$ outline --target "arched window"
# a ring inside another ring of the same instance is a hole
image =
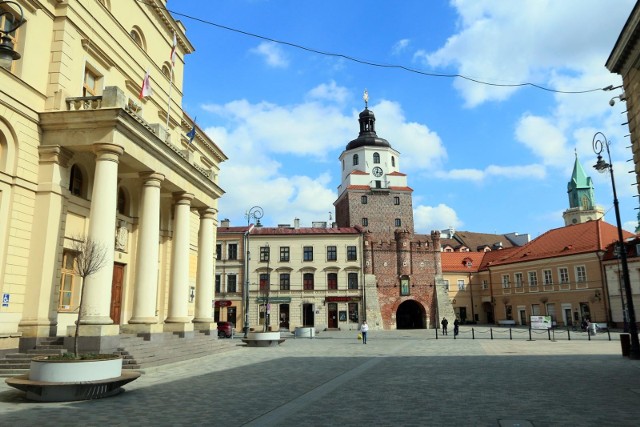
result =
[[[353,166],[355,166],[359,164],[359,159],[358,154],[354,154],[353,157]]]
[[[380,162],[380,157],[379,153],[375,152],[373,155],[373,163],[375,164],[379,164]]]
[[[166,78],[171,80],[171,70],[168,64],[163,64],[162,66],[162,70],[163,76],[164,74]]]
[[[392,167],[395,167],[395,158],[393,155],[391,158]]]
[[[83,196],[83,189],[84,179],[81,171],[79,167],[74,164],[71,169],[70,179],[69,186],[69,190],[73,195],[81,197]]]
[[[141,30],[136,26],[134,26],[130,31],[130,35],[134,42],[141,48],[146,51],[146,42],[143,35]]]

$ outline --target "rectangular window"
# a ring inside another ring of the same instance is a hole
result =
[[[482,289],[486,289],[485,290],[489,288],[488,282],[485,278],[483,281],[482,279]]]
[[[361,196],[361,203],[363,204],[367,204],[368,200],[366,195],[362,195],[364,196]]]
[[[457,282],[458,290],[460,291],[464,291],[465,289],[465,283],[463,279],[458,279]]]
[[[306,290],[314,290],[314,277],[313,273],[304,273],[303,276],[303,289]]]
[[[270,247],[268,246],[262,246],[264,247],[260,247],[260,262],[266,262],[270,260]]]
[[[280,247],[280,261],[283,262],[288,262],[290,259],[290,248],[287,246],[282,246],[284,247]]]
[[[560,283],[563,284],[568,284],[569,282],[569,273],[568,268],[564,267],[560,267],[558,270]]]
[[[509,280],[509,276],[507,273],[506,275],[502,275],[502,288],[508,288],[510,287]]]
[[[357,250],[356,246],[347,246],[347,260],[350,261],[356,261],[357,259]]]
[[[400,227],[401,225],[401,220],[400,218],[396,218],[395,221],[395,227]]]
[[[552,275],[552,271],[547,269],[545,270],[543,270],[544,284],[545,285],[552,285],[553,283]]]
[[[232,243],[228,245],[228,260],[237,260],[238,249],[238,245],[236,243]]]
[[[227,276],[227,292],[234,293],[238,292],[237,291],[237,275],[233,274],[231,274]]]
[[[535,316],[539,316],[540,314],[540,305],[538,304],[532,304],[531,309],[532,307],[532,315]]]
[[[352,272],[348,274],[348,289],[352,290],[356,290],[359,288],[358,285],[358,273]]]
[[[76,291],[76,287],[79,283],[79,276],[77,276],[74,267],[76,256],[74,252],[65,250],[63,253],[63,259],[61,273],[61,279],[59,291],[58,311],[71,311],[75,310],[76,299],[75,295]]]
[[[328,273],[327,277],[328,285],[328,289],[331,290],[337,290],[338,288],[337,277],[337,273]]]
[[[586,276],[586,268],[583,266],[577,266],[576,269],[576,281],[579,283],[583,283],[587,281]]]
[[[303,249],[303,260],[306,261],[313,261],[313,247],[311,246],[304,246]]]
[[[327,261],[336,261],[337,259],[337,247],[335,246],[328,246],[327,249]]]
[[[529,286],[531,287],[535,287],[538,285],[537,272],[535,271],[530,271],[529,273],[528,271],[528,276]]]
[[[448,292],[449,290],[449,280],[445,280],[447,279],[443,280],[444,289]]]
[[[216,244],[216,260],[221,260],[222,258],[222,245],[220,244]]]
[[[398,196],[394,196],[394,205],[400,205],[400,197]]]
[[[259,277],[259,286],[261,291],[266,291],[269,287],[269,274],[265,273],[261,273]]]
[[[95,96],[99,95],[98,85],[100,77],[97,73],[87,67],[85,67],[83,86],[82,97]]]
[[[290,290],[290,274],[288,273],[281,273],[280,276],[280,290]]]
[[[523,274],[521,273],[516,273],[514,274],[515,286],[517,288],[522,288],[523,286]]]
[[[366,226],[364,227],[368,226],[368,218],[362,218],[362,222],[361,220],[362,226]]]
[[[221,275],[217,274],[215,276],[215,292],[216,294],[221,293]]]

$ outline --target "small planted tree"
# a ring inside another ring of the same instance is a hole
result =
[[[80,296],[78,308],[78,313],[74,337],[74,357],[78,358],[78,340],[81,315],[83,307],[85,286],[85,279],[94,274],[104,267],[106,263],[106,246],[85,236],[73,237],[72,249],[75,254],[74,272],[81,277]]]

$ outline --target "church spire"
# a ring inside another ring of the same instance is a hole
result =
[[[567,186],[567,190],[569,202],[569,208],[562,214],[566,225],[587,222],[585,221],[599,219],[603,217],[603,209],[595,204],[594,186],[591,179],[585,172],[580,162],[576,150],[574,165],[572,174]]]

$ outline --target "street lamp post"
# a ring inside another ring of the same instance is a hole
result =
[[[249,263],[250,259],[249,240],[249,235],[252,227],[249,227],[244,235],[245,260],[243,293],[244,295],[244,325],[243,330],[245,339],[247,336],[250,328],[249,321]],[[260,220],[263,216],[264,212],[260,206],[254,206],[245,212],[245,216],[247,219],[247,226],[250,226],[252,219],[256,220],[256,226],[261,228]]]
[[[4,15],[9,22],[5,28],[0,28],[0,67],[7,69],[10,68],[12,61],[20,59],[21,55],[17,52],[13,50],[13,42],[10,34],[16,31],[19,27],[25,23],[23,11],[19,4],[13,1],[0,1],[0,5],[11,4],[15,6],[20,11],[20,16],[18,20],[10,13],[6,11],[0,10],[0,17]]]
[[[608,170],[610,174],[614,200],[613,199],[616,218],[618,237],[620,248],[620,259],[622,267],[623,279],[626,297],[627,309],[627,315],[631,344],[630,353],[629,355],[630,359],[640,359],[640,341],[639,341],[631,286],[627,260],[627,251],[624,242],[620,214],[613,169],[609,147],[610,143],[602,132],[598,132],[593,136],[592,146],[595,154],[597,154],[597,163],[593,166],[597,171],[603,173]],[[601,154],[605,148],[606,150],[609,162],[608,163],[603,159]]]

